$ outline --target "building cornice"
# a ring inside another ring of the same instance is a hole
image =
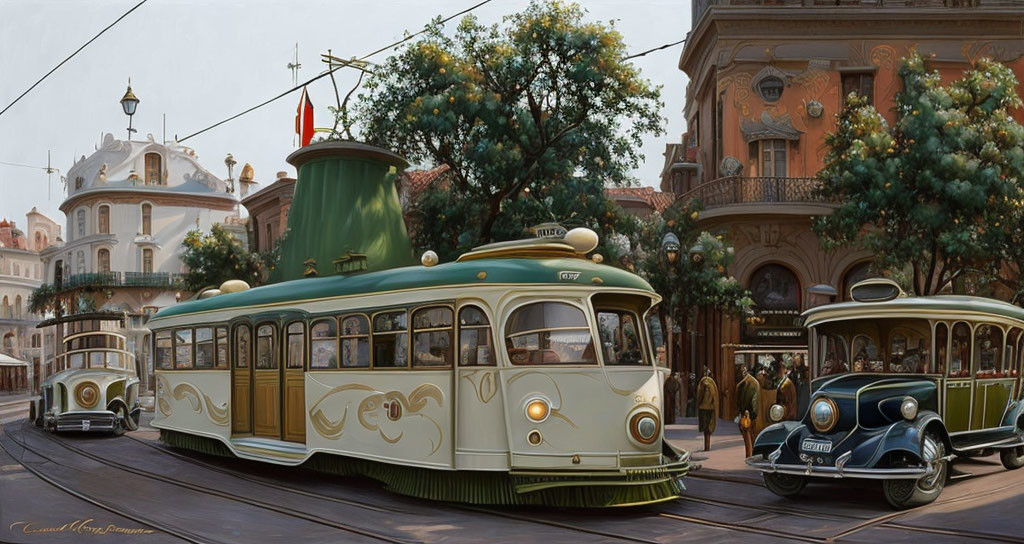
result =
[[[121,188],[99,188],[79,192],[67,198],[60,206],[60,210],[70,217],[72,210],[78,205],[95,203],[99,202],[126,203],[132,204],[146,202],[167,206],[188,207],[202,207],[228,211],[233,210],[238,201],[228,194],[212,193],[177,192],[160,190],[149,190],[138,188],[125,189]]]

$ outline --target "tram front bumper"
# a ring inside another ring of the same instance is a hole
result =
[[[52,424],[56,431],[103,431],[108,432],[113,430],[119,416],[112,411],[105,411],[71,412],[64,413],[53,418]]]
[[[682,487],[680,480],[690,471],[696,468],[690,462],[690,452],[683,452],[672,458],[663,458],[663,463],[656,465],[627,467],[611,470],[574,471],[570,470],[513,470],[509,473],[516,481],[515,489],[519,493],[528,493],[547,489],[565,487],[618,486],[648,486],[670,482]]]
[[[766,473],[774,473],[827,478],[898,479],[911,479],[916,480],[932,474],[933,470],[932,464],[922,467],[875,468],[845,467],[850,458],[849,452],[838,457],[834,465],[816,465],[811,462],[804,464],[788,464],[776,463],[782,451],[776,450],[768,455],[756,455],[746,458],[745,462],[749,466]]]

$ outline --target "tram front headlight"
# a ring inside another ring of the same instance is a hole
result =
[[[908,396],[903,399],[900,406],[901,415],[907,420],[914,420],[918,413],[918,403],[916,399]]]
[[[96,406],[100,399],[100,390],[96,383],[89,381],[85,381],[77,384],[74,389],[74,394],[75,402],[82,408],[92,408]]]
[[[525,409],[527,418],[535,422],[541,422],[545,420],[549,414],[550,410],[549,404],[544,399],[536,398],[527,402]]]
[[[630,418],[629,427],[630,433],[633,439],[643,444],[652,444],[657,440],[660,430],[660,420],[654,412],[643,411],[635,414]]]
[[[814,401],[811,406],[810,414],[810,418],[816,430],[821,433],[827,433],[834,427],[838,419],[838,410],[833,400],[823,397]]]

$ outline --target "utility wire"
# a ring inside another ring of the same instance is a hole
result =
[[[63,60],[43,76],[2,110],[0,110],[0,116],[1,116],[43,81],[86,47],[119,22],[148,1],[149,0],[141,0],[140,2],[123,14]]]
[[[9,166],[26,168],[43,170],[47,170],[47,167],[39,166],[28,165],[15,163],[5,162],[0,161],[0,165],[4,165]]]
[[[307,85],[331,74],[340,69],[353,65],[353,62],[364,61],[368,58],[406,42],[428,30],[424,29],[406,36],[400,40],[369,53],[358,59],[336,66],[308,80],[261,103],[223,120],[177,140],[179,143],[217,127],[269,104],[302,88]],[[439,21],[439,23],[445,23],[491,2],[493,0],[484,0],[472,6]]]
[[[650,53],[668,48],[677,45],[687,42],[685,37],[684,39],[671,43],[666,44],[631,55],[622,58],[621,60],[627,60],[644,56]]]

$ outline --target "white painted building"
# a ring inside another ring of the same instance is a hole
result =
[[[225,182],[203,167],[192,149],[174,143],[160,144],[150,136],[145,141],[121,141],[106,133],[97,152],[77,160],[67,173],[67,196],[59,208],[67,217],[65,243],[42,252],[46,282],[53,283],[65,306],[65,322],[72,319],[71,315],[92,312],[118,312],[124,315],[129,348],[141,363],[149,359],[145,315],[190,294],[181,292],[179,277],[185,271],[181,259],[182,241],[188,231],[198,228],[207,233],[216,222],[222,224],[241,237],[245,232],[238,214],[237,200]],[[63,328],[57,319],[54,345],[59,346]],[[141,378],[147,383],[148,368]]]
[[[20,367],[9,363],[0,367],[0,393],[14,391],[33,390],[37,387],[45,358],[42,332],[35,327],[45,317],[28,311],[33,290],[43,283],[43,266],[39,252],[60,239],[60,226],[33,208],[27,215],[26,230],[19,229],[14,221],[0,220],[0,352],[28,364]]]

